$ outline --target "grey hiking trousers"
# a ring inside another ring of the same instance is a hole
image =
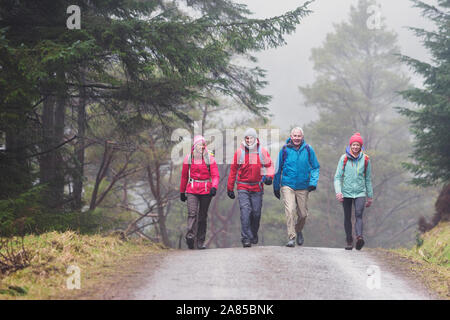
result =
[[[186,239],[194,239],[195,247],[204,243],[205,241],[207,225],[207,215],[212,196],[208,194],[202,195],[195,194],[191,194],[187,193],[187,205],[188,209],[187,230]]]
[[[344,225],[346,234],[346,238],[347,242],[353,242],[352,231],[352,223],[351,219],[352,213],[352,208],[353,202],[355,207],[355,233],[357,237],[362,236],[363,230],[363,214],[365,206],[366,201],[365,197],[354,198],[344,198],[343,206],[344,210]]]
[[[241,239],[242,243],[249,241],[257,241],[258,237],[258,233],[260,224],[263,195],[263,192],[257,192],[245,190],[238,190],[238,196],[240,208],[241,232]]]

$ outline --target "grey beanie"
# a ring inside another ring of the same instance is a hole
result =
[[[251,136],[255,138],[257,138],[257,134],[256,130],[252,128],[249,128],[245,131],[244,136],[244,137]]]

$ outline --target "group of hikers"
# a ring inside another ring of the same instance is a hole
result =
[[[273,191],[276,198],[283,199],[286,218],[288,241],[286,247],[300,246],[305,242],[302,231],[308,216],[308,203],[309,193],[316,190],[319,177],[320,166],[313,148],[305,142],[303,129],[295,127],[279,153],[277,169],[275,173],[274,165],[267,150],[261,146],[256,130],[251,127],[244,132],[244,140],[234,155],[228,178],[227,194],[230,199],[236,199],[234,188],[237,183],[237,195],[240,207],[241,241],[244,248],[257,244],[264,190],[264,185],[273,185]],[[190,154],[185,157],[183,162],[180,187],[180,198],[183,202],[187,201],[188,212],[186,242],[189,249],[205,249],[208,210],[211,200],[216,194],[219,182],[219,171],[214,156],[207,151],[205,138],[201,136],[195,136]],[[345,250],[352,250],[354,246],[352,231],[352,205],[355,209],[356,250],[360,250],[364,246],[363,231],[363,210],[372,204],[373,194],[371,179],[371,162],[367,154],[363,152],[363,139],[359,133],[355,133],[350,139],[344,155],[339,159],[334,180],[336,199],[343,204],[346,239]]]

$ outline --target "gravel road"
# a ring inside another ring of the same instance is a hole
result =
[[[292,248],[268,246],[267,247],[238,248],[195,250],[179,250],[167,255],[150,277],[144,280],[140,288],[135,291],[132,299],[202,300],[207,299],[245,300],[284,299],[290,300],[319,299],[386,299],[390,300],[405,299],[428,299],[432,298],[423,288],[419,288],[403,277],[397,275],[381,264],[368,251],[346,251],[342,249],[298,247]]]

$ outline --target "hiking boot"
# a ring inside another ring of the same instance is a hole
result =
[[[244,248],[249,247],[251,247],[251,242],[247,240],[248,241],[244,241],[243,244],[243,246]]]
[[[194,249],[194,239],[192,238],[186,238],[186,243],[189,249]]]
[[[355,245],[356,250],[361,250],[361,249],[364,245],[365,242],[364,241],[362,236],[358,236],[360,237],[357,237],[356,246]]]
[[[256,245],[258,242],[258,236],[256,236],[250,241],[251,243]]]
[[[286,245],[288,247],[295,247],[295,239],[291,239],[291,241],[290,239]]]
[[[345,250],[352,250],[353,248],[353,241],[347,241],[347,246],[346,244]]]
[[[204,243],[199,243],[197,246],[198,249],[201,250],[206,249],[206,247]]]
[[[304,242],[304,238],[302,233],[301,231],[297,233],[297,239],[296,237],[297,243],[299,246],[303,245]]]

